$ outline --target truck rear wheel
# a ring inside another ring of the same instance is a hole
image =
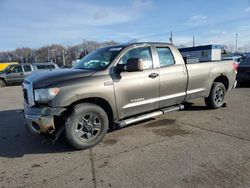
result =
[[[220,82],[214,82],[212,86],[212,88],[208,97],[206,99],[205,97],[205,102],[207,106],[213,109],[216,109],[222,107],[224,103],[225,93],[226,95],[226,90],[224,84],[223,84]]]
[[[65,127],[66,138],[70,145],[77,149],[86,149],[92,147],[96,145],[100,142],[102,141],[108,130],[109,124],[108,118],[106,112],[99,106],[95,104],[89,103],[82,103],[75,106],[72,113],[69,117],[66,122],[66,129]]]
[[[2,79],[0,79],[0,87],[5,87],[5,85],[6,85],[4,80]]]

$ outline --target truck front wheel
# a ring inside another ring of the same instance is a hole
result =
[[[99,106],[95,104],[91,103],[82,103],[75,106],[74,105],[73,111],[69,117],[66,122],[66,129],[65,127],[66,138],[70,145],[77,149],[86,149],[92,147],[96,145],[100,142],[102,141],[108,130],[109,124],[108,118],[106,112]]]
[[[224,84],[223,84],[220,82],[214,82],[212,86],[212,88],[208,97],[206,99],[205,97],[205,102],[207,106],[213,109],[219,108],[223,106],[224,102],[225,94],[226,94],[226,90]]]

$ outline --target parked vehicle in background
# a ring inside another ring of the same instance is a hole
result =
[[[247,57],[246,55],[244,59],[238,66],[237,81],[239,82],[243,82],[250,81],[250,53]]]
[[[29,64],[33,66],[35,71],[42,70],[48,70],[59,69],[58,65],[54,63],[50,62],[46,62],[42,63],[39,63]]]
[[[244,57],[244,55],[242,54],[238,54],[236,55],[231,55],[222,57],[222,60],[233,60],[238,64],[239,64],[243,61]]]
[[[26,76],[27,76],[36,71],[47,70],[59,69],[60,68],[56,65],[58,64],[50,63],[35,63],[33,64],[14,64],[7,66],[4,70],[0,71],[0,87],[4,87],[5,85],[20,84],[22,83]]]
[[[25,118],[28,129],[35,134],[43,135],[55,141],[65,129],[66,138],[71,145],[78,149],[84,149],[95,146],[103,139],[109,128],[113,128],[114,124],[121,127],[172,111],[183,109],[182,103],[191,99],[198,98],[204,98],[207,106],[211,108],[220,108],[224,103],[224,99],[226,92],[232,89],[236,86],[236,68],[233,61],[218,61],[186,64],[179,51],[173,45],[164,43],[135,43],[129,44],[119,45],[101,48],[85,56],[76,66],[71,69],[62,69],[57,71],[47,72],[41,72],[28,76],[23,83],[24,109]]]
[[[14,64],[18,64],[18,62],[0,62],[0,71],[2,71],[7,67],[10,65]]]

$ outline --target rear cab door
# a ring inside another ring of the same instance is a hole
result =
[[[143,71],[129,72],[124,71],[118,74],[113,78],[114,82],[114,87],[116,99],[117,108],[120,119],[138,114],[149,111],[154,110],[159,108],[159,71],[155,63],[155,58],[152,54],[152,50],[150,46],[141,46],[139,47],[133,47],[128,49],[124,51],[118,60],[118,64],[126,64],[127,60],[131,58],[138,58],[143,60],[143,67],[144,67]]]
[[[160,80],[160,92],[159,90],[160,98],[159,102],[160,108],[161,108],[181,103],[185,100],[188,81],[188,76],[185,64],[178,50],[172,46],[170,44],[169,46],[165,45],[155,45],[153,50],[157,57],[157,63],[159,68]]]

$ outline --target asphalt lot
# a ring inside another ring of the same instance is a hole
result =
[[[23,123],[21,86],[0,88],[0,187],[109,187],[235,187],[250,187],[250,181],[250,97],[250,87],[238,88],[227,95],[227,107],[216,110],[208,110],[201,99],[192,101],[192,105],[180,112],[174,112],[151,120],[118,130],[109,133],[101,144],[91,149],[82,151],[74,151],[61,140],[54,145],[41,144],[42,138],[29,134]]]

